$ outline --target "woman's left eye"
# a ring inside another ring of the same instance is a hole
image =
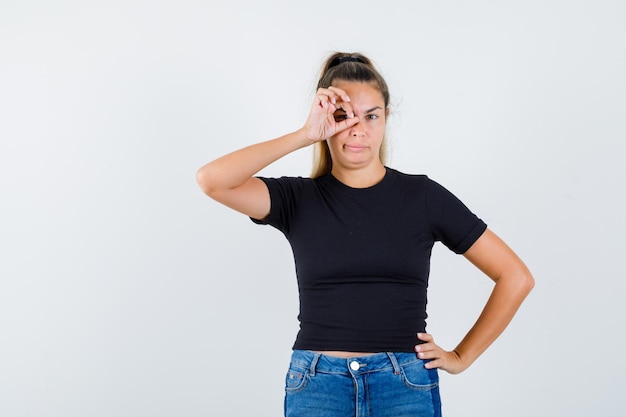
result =
[[[374,114],[370,114],[366,116],[368,119],[373,120],[378,119],[378,115]]]

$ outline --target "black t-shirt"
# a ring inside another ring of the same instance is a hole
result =
[[[382,181],[369,188],[350,188],[329,174],[315,179],[297,177],[261,178],[268,187],[271,200],[270,214],[263,220],[252,219],[255,223],[271,225],[284,233],[293,250],[300,298],[300,330],[293,348],[305,350],[331,350],[372,352],[391,351],[412,353],[417,342],[416,333],[425,331],[427,292],[431,252],[434,242],[440,241],[457,254],[464,253],[482,234],[487,226],[450,192],[424,175],[410,175],[388,168]]]

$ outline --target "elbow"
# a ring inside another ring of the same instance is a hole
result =
[[[511,295],[515,294],[516,297],[522,300],[527,297],[534,287],[535,283],[534,278],[528,269],[524,266],[523,268],[518,268],[503,274],[496,279],[495,278],[496,285],[502,285],[503,288],[507,288]]]
[[[203,193],[210,197],[214,195],[216,187],[214,185],[214,180],[212,177],[211,172],[209,167],[205,165],[196,172],[196,181]]]
[[[525,287],[527,291],[527,293],[530,293],[531,292],[535,285],[535,280],[531,273],[529,271],[525,279]]]
[[[526,268],[518,273],[516,281],[519,292],[526,296],[531,292],[535,285],[535,280],[533,276],[527,268]]]

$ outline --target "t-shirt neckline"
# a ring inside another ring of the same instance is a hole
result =
[[[331,181],[345,189],[355,192],[369,191],[381,188],[385,186],[391,179],[391,171],[393,170],[386,166],[385,167],[385,174],[382,179],[378,182],[370,186],[366,187],[352,187],[342,182],[338,179],[330,172],[327,174]]]

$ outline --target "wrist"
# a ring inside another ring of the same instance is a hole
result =
[[[457,348],[457,349],[452,350],[451,352],[454,356],[455,357],[460,368],[459,372],[461,372],[465,370],[470,367],[474,360],[470,358],[469,358],[467,354],[463,354],[463,352]]]
[[[306,126],[304,126],[297,130],[292,133],[301,147],[306,147],[312,145],[320,140],[316,138],[312,138]]]

